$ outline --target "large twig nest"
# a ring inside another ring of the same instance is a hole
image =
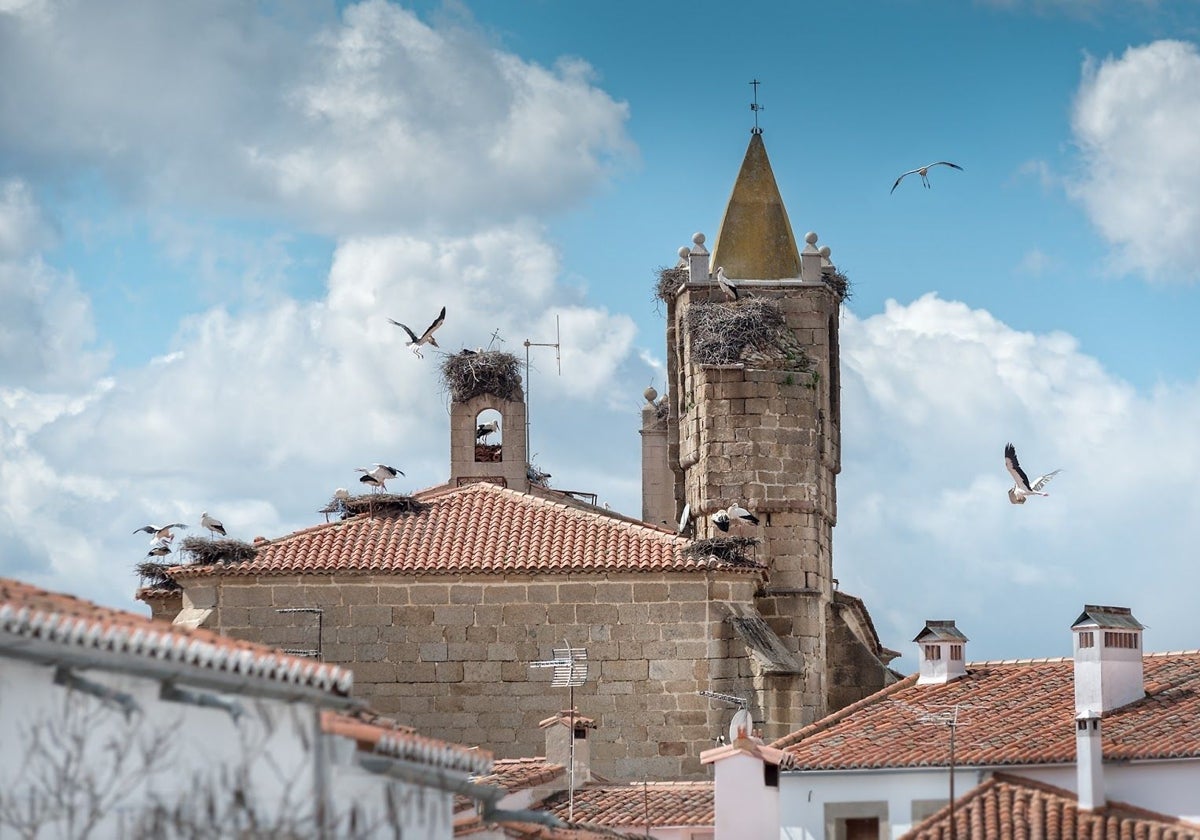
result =
[[[255,558],[257,551],[253,546],[241,540],[229,539],[214,540],[191,535],[183,540],[179,551],[190,555],[194,564],[203,565],[229,564],[247,562]]]
[[[179,583],[169,576],[166,571],[168,565],[152,561],[143,561],[135,566],[135,570],[141,578],[147,588],[166,591],[175,591],[183,589]]]
[[[840,300],[843,302],[851,298],[851,288],[849,278],[843,273],[836,269],[823,271],[822,276],[823,282],[836,292],[839,296]]]
[[[518,401],[522,400],[520,365],[516,356],[508,352],[496,351],[473,352],[465,350],[445,357],[441,365],[443,384],[454,402],[465,402],[481,394],[490,394],[508,401]]]
[[[691,342],[692,357],[697,363],[717,365],[745,362],[761,367],[806,371],[812,367],[812,361],[788,326],[782,310],[775,300],[759,297],[748,297],[734,302],[695,302],[689,305],[686,314],[686,324]]]
[[[736,536],[734,537],[717,537],[695,541],[682,550],[682,554],[686,557],[698,560],[714,557],[731,564],[754,566],[759,564],[746,552],[759,544],[759,539],[748,537]]]
[[[343,518],[364,513],[375,515],[415,514],[426,510],[428,505],[409,495],[381,492],[383,493],[368,493],[341,499],[334,497],[322,512],[331,513],[340,513]]]
[[[691,275],[688,267],[664,267],[659,269],[655,286],[655,297],[665,302],[672,298],[680,286],[688,281]]]

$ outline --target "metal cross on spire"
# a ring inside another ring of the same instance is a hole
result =
[[[750,108],[754,115],[755,124],[752,130],[752,134],[761,134],[763,130],[759,127],[758,120],[758,112],[764,110],[765,106],[758,103],[757,96],[757,89],[761,82],[755,79],[750,82],[754,90],[753,99]]]

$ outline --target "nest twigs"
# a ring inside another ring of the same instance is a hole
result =
[[[498,351],[473,352],[465,350],[445,356],[441,364],[443,385],[453,401],[464,402],[478,395],[487,393],[508,401],[518,401],[522,399],[520,364],[516,356],[508,352]]]
[[[151,589],[168,590],[179,590],[183,588],[166,573],[167,564],[151,561],[143,561],[135,566],[135,570],[142,580],[144,585]]]
[[[823,282],[836,292],[842,302],[851,298],[851,287],[849,278],[843,273],[835,269],[821,273]]]
[[[198,565],[212,565],[221,564],[226,565],[253,560],[258,550],[244,541],[232,539],[214,540],[196,536],[189,536],[182,541],[180,552],[185,552],[192,557],[192,562]]]
[[[688,267],[663,267],[658,270],[654,291],[655,297],[664,302],[668,301],[682,284],[688,281],[690,274]]]
[[[342,510],[343,518],[363,513],[371,515],[390,514],[411,514],[420,513],[429,506],[409,495],[385,493],[367,493],[343,499],[333,499],[328,506],[331,512]]]
[[[690,544],[682,550],[683,556],[698,560],[713,557],[732,564],[754,566],[759,564],[746,552],[759,544],[759,540],[755,538],[739,536],[732,537],[718,537],[699,540]]]
[[[695,302],[689,305],[686,314],[686,323],[690,338],[693,358],[699,364],[732,364],[752,359],[756,363],[797,370],[808,370],[813,364],[788,326],[782,310],[776,301],[762,297],[748,297],[735,302]]]

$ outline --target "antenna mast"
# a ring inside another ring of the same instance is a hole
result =
[[[759,126],[758,119],[758,112],[765,110],[765,106],[758,103],[757,96],[757,89],[761,82],[754,78],[749,84],[753,87],[754,93],[752,102],[750,108],[754,115],[755,124],[751,134],[762,134],[762,130]]]
[[[567,646],[562,649],[553,649],[553,659],[531,662],[529,667],[540,668],[553,668],[551,687],[569,687],[569,765],[568,769],[569,783],[569,796],[568,821],[573,821],[573,797],[575,786],[575,725],[576,711],[574,701],[574,688],[585,683],[588,675],[587,651],[583,648],[575,649],[570,647],[569,642],[563,642]]]
[[[957,840],[957,829],[955,821],[955,747],[956,729],[960,726],[967,725],[968,721],[960,719],[959,711],[967,707],[960,704],[955,704],[944,711],[936,712],[902,704],[917,713],[917,720],[925,724],[946,726],[949,730],[949,812],[950,840]]]
[[[552,343],[541,343],[533,342],[528,339],[524,341],[526,360],[525,388],[526,418],[525,428],[527,457],[531,451],[530,440],[531,394],[530,371],[530,347],[555,347],[557,371],[561,377],[561,338],[559,317],[556,313],[556,341]]]

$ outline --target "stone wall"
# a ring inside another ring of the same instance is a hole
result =
[[[275,613],[276,608],[322,607],[325,631],[322,647],[325,660],[354,670],[356,697],[426,734],[492,750],[499,759],[540,755],[545,748],[538,722],[568,707],[568,688],[550,688],[551,671],[529,667],[532,661],[551,659],[555,647],[586,645],[590,661],[590,678],[574,692],[577,709],[599,723],[590,738],[592,766],[600,776],[617,779],[706,777],[698,758],[726,729],[734,709],[697,694],[703,688],[752,698],[755,667],[727,622],[727,601],[749,603],[761,581],[755,573],[675,574],[404,578],[381,576],[232,577],[188,583],[202,593],[214,584],[217,608],[207,625],[235,637],[287,648],[315,648],[315,616]]]

